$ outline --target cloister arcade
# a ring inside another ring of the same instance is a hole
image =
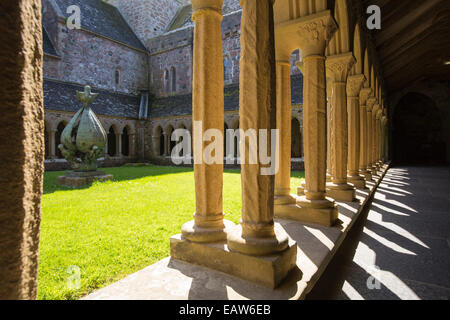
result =
[[[107,287],[98,297],[137,296],[171,298],[176,294],[189,298],[214,282],[220,293],[212,298],[253,298],[263,291],[265,299],[297,299],[305,297],[364,208],[370,201],[386,172],[391,154],[398,156],[405,139],[416,135],[414,129],[392,137],[393,124],[404,128],[404,105],[413,104],[411,122],[423,117],[432,121],[436,118],[435,106],[440,109],[441,102],[433,104],[423,94],[429,87],[410,95],[414,82],[441,81],[450,83],[448,72],[442,71],[443,59],[439,54],[450,48],[450,43],[434,37],[435,31],[448,35],[448,1],[414,1],[418,8],[408,10],[410,1],[372,0],[377,4],[391,9],[386,31],[375,34],[366,28],[366,10],[371,1],[333,0],[242,0],[239,112],[224,112],[224,80],[221,24],[223,0],[191,0],[194,21],[192,119],[150,119],[152,156],[169,155],[172,147],[170,136],[173,130],[182,126],[192,132],[192,121],[202,121],[202,134],[209,129],[239,128],[243,130],[280,130],[280,139],[275,152],[268,141],[264,147],[279,154],[276,175],[261,174],[270,164],[241,163],[242,211],[238,226],[225,219],[223,200],[223,164],[198,161],[194,164],[195,213],[170,240],[170,257],[114,287],[110,292]],[[41,190],[44,156],[44,126],[48,125],[48,141],[56,140],[59,121],[45,122],[42,100],[42,77],[29,75],[42,74],[41,66],[34,63],[37,55],[19,54],[25,52],[41,52],[41,33],[31,39],[24,37],[40,29],[39,0],[30,0],[38,9],[22,10],[21,4],[11,5],[17,14],[17,30],[3,26],[10,33],[5,45],[16,50],[10,54],[0,48],[0,57],[7,63],[23,58],[8,69],[8,75],[18,86],[0,86],[0,96],[13,97],[5,102],[5,112],[1,120],[12,133],[9,145],[0,144],[1,151],[12,157],[1,169],[0,177],[8,175],[9,180],[0,183],[5,208],[0,215],[11,227],[0,236],[0,244],[8,244],[0,253],[4,261],[11,261],[0,273],[0,297],[30,299],[36,298]],[[300,50],[299,67],[303,75],[303,98],[301,130],[305,168],[305,183],[291,194],[291,157],[301,145],[293,142],[297,124],[292,118],[290,65],[289,57],[296,50]],[[134,154],[135,126],[103,119],[105,128],[116,136],[116,152],[122,152],[121,134],[130,137],[130,155]],[[441,127],[427,128],[436,155],[443,152]],[[247,283],[236,286],[237,280],[224,280],[229,275],[261,285],[256,289]],[[430,15],[410,32],[422,8]],[[248,153],[251,147],[248,139],[241,139],[240,146]],[[55,155],[54,144],[50,142],[49,153]],[[202,140],[200,154],[208,144]],[[222,273],[206,272],[202,266]],[[430,66],[421,62],[430,57]],[[141,276],[147,277],[144,289]],[[421,106],[414,106],[414,101],[421,101]],[[421,146],[430,147],[426,140]],[[258,140],[257,149],[263,147]]]

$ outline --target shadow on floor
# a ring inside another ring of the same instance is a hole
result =
[[[308,300],[325,299],[442,299],[446,300],[450,299],[450,234],[450,168],[446,167],[435,168],[417,167],[397,167],[389,170],[382,182],[369,209],[362,213],[333,259],[314,288],[307,296]]]

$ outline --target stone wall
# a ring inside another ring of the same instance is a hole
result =
[[[149,64],[150,74],[150,85],[152,94],[158,97],[169,95],[190,93],[192,90],[192,48],[193,38],[192,27],[178,30],[169,33],[149,40],[146,44],[150,52]],[[172,76],[171,71],[173,67],[176,71],[176,91],[172,93]],[[166,69],[169,73],[169,93],[166,93],[165,75]]]
[[[106,89],[115,90],[126,93],[137,94],[139,89],[148,88],[147,79],[147,54],[113,41],[93,34],[83,30],[70,30],[63,24],[59,22],[59,40],[58,45],[61,58],[59,65],[58,80],[83,84],[88,84],[99,88]],[[118,69],[120,73],[120,79],[118,87],[115,83],[115,71]]]
[[[131,27],[144,44],[149,39],[163,34],[181,6],[191,2],[188,0],[114,0],[110,1],[106,1],[116,6],[120,11]]]

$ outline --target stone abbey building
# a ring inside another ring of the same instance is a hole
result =
[[[116,165],[134,161],[151,160],[156,163],[171,164],[169,156],[176,142],[170,140],[173,130],[180,128],[188,129],[192,134],[192,87],[193,39],[192,4],[186,0],[150,0],[146,1],[128,0],[43,0],[44,80],[46,163],[46,169],[62,169],[68,166],[58,149],[61,134],[65,126],[80,106],[75,97],[75,92],[88,84],[100,95],[92,106],[109,136],[103,165]],[[237,129],[239,125],[239,72],[241,8],[238,0],[224,0],[222,27],[225,98],[225,129]],[[302,96],[302,76],[296,65],[300,54],[296,51],[291,55],[292,99],[292,158],[302,158],[301,112]],[[73,4],[80,8],[81,29],[70,29],[67,22],[71,15],[68,9]],[[301,159],[293,162],[301,166]],[[237,153],[237,137],[234,144]]]

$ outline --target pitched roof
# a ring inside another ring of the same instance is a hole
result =
[[[140,97],[112,92],[93,88],[92,92],[100,94],[91,105],[92,110],[97,114],[102,115],[118,116],[138,119],[140,101]],[[81,104],[76,97],[76,91],[84,91],[84,86],[45,79],[44,80],[43,90],[44,92],[44,107],[47,109],[62,111],[76,112],[81,108]]]
[[[192,114],[192,94],[187,94],[185,95],[179,95],[154,99],[151,103],[150,110],[150,118],[160,118],[172,116],[184,116]],[[224,87],[224,111],[234,111],[239,110],[239,84],[232,84]],[[303,104],[303,75],[297,75],[291,76],[291,87],[292,105]]]
[[[79,7],[81,12],[81,26],[85,29],[99,34],[141,50],[147,50],[142,43],[134,33],[117,8],[100,0],[54,0],[59,7],[63,15],[67,18],[71,15],[66,13],[68,6],[75,5]]]

